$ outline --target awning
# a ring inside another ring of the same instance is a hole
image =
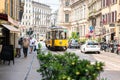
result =
[[[5,24],[2,24],[2,26],[3,26],[9,30],[10,30],[10,33],[19,33],[21,31],[13,26]]]
[[[108,36],[116,32],[110,32],[103,35],[104,36]]]

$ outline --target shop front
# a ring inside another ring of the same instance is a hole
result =
[[[15,28],[16,27],[6,24],[1,24],[0,27],[0,44],[3,45],[13,45],[15,48],[16,42],[17,39],[16,39],[19,32],[19,29]]]
[[[17,21],[16,21],[9,16],[9,15],[2,13],[0,13],[0,45],[13,45],[15,49],[15,47],[18,45],[16,44],[19,37],[19,34],[20,32],[18,28],[20,28],[17,26],[19,26]]]

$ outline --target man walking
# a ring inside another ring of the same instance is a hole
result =
[[[29,42],[27,38],[24,38],[23,41],[23,50],[24,56],[26,59],[27,56],[29,44]]]
[[[18,41],[18,47],[15,49],[17,49],[16,52],[17,52],[16,57],[21,57],[21,51],[23,43],[23,38],[21,37]]]

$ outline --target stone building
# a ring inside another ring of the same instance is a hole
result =
[[[70,36],[71,32],[71,18],[70,20],[71,16],[71,13],[70,0],[60,0],[60,6],[58,12],[58,19],[57,24],[58,26],[62,26],[67,27],[69,32],[68,32]]]
[[[33,1],[32,1],[33,15],[33,19],[32,17],[33,21],[33,26],[34,34],[35,38],[40,39],[40,37],[44,37],[45,39],[45,33],[46,35],[47,28],[51,26],[51,17],[50,19],[51,15],[51,10],[50,6],[49,6],[45,4]]]
[[[70,3],[71,9],[71,26],[72,32],[77,32],[79,35],[80,39],[84,39],[87,34],[88,34],[88,20],[87,22],[88,16],[88,3],[87,5],[88,1],[89,0],[71,0],[71,5]]]
[[[33,36],[38,39],[39,39],[40,36],[45,36],[46,31],[48,26],[52,25],[50,23],[51,10],[49,6],[45,4],[33,1],[34,0],[25,0],[24,6],[24,10],[21,22],[21,32],[22,34],[20,35],[25,36]],[[26,33],[30,31],[31,29],[33,32],[33,34],[32,35],[26,34]]]
[[[69,34],[70,36],[72,32],[77,32],[79,34],[80,38],[85,38],[85,35],[88,34],[88,20],[87,22],[88,14],[88,8],[87,6],[88,0],[60,0],[60,6],[58,14],[58,25],[67,27],[69,30]]]
[[[102,25],[101,18],[102,15],[101,8],[102,10],[101,5],[101,0],[89,0],[88,5],[88,12],[89,10],[88,16],[89,26],[88,24],[89,28],[90,36],[94,38],[96,37],[98,37],[96,38],[101,37],[101,34],[102,36],[105,32],[105,31]],[[93,31],[91,33],[90,30],[91,32],[90,28],[93,27]]]
[[[117,24],[117,22],[118,18],[117,18],[119,10],[119,5],[118,4],[119,0],[101,0],[102,2],[101,7],[102,5],[102,25],[105,29],[105,33],[104,38],[106,42],[112,41],[116,39],[115,38],[117,39],[118,38],[117,27],[118,29]]]
[[[14,45],[14,47],[18,47],[17,46],[16,42],[17,44],[17,38],[19,34],[19,29],[18,29],[19,27],[18,23],[19,15],[18,16],[19,10],[19,0],[0,0],[0,6],[1,4],[0,11],[0,44],[5,45]]]

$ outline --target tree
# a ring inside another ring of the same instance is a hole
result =
[[[70,39],[74,39],[79,40],[79,36],[78,32],[72,32]]]

